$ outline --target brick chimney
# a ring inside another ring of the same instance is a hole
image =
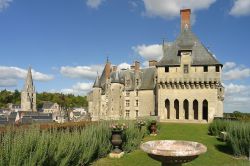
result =
[[[111,67],[111,63],[108,61],[107,60],[105,67],[105,78],[108,79],[110,78]]]
[[[112,72],[116,72],[117,70],[117,66],[112,66]]]
[[[140,69],[140,62],[136,61],[135,62],[135,71],[139,71]]]
[[[185,28],[191,29],[189,28],[191,28],[190,23],[190,21],[191,9],[183,9],[180,11],[181,19],[181,31],[185,30]]]
[[[156,66],[157,61],[155,60],[149,60],[149,67],[153,67]]]

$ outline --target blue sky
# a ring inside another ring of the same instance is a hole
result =
[[[140,60],[143,67],[148,59],[158,59],[162,56],[161,49],[162,40],[174,41],[180,31],[180,24],[179,9],[184,8],[192,8],[192,30],[199,38],[215,55],[220,62],[224,64],[223,79],[226,90],[225,111],[230,112],[236,110],[249,112],[250,102],[250,55],[249,51],[250,45],[250,0],[178,0],[130,0],[126,1],[120,0],[44,0],[0,0],[0,89],[17,89],[21,90],[28,66],[32,66],[37,92],[45,91],[80,94],[86,94],[90,88],[98,70],[100,73],[108,55],[111,62],[124,68],[136,60]]]

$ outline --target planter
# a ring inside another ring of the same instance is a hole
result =
[[[161,162],[163,166],[180,166],[183,164],[181,163],[186,163],[191,161],[198,157],[199,155],[204,153],[207,151],[207,147],[197,142],[186,141],[166,140],[160,140],[156,141],[151,141],[144,143],[139,147],[145,152],[153,159]]]
[[[150,134],[152,135],[156,135],[157,127],[156,126],[156,122],[151,122],[150,129]]]
[[[120,148],[120,147],[122,143],[122,130],[114,130],[113,129],[112,134],[111,142],[114,148],[115,149],[111,152],[114,153],[121,153],[122,151]]]

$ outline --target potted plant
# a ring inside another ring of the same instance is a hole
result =
[[[111,142],[114,148],[115,149],[111,152],[113,153],[117,153],[117,154],[122,152],[122,149],[121,151],[120,147],[122,144],[122,134],[123,130],[127,129],[126,128],[126,125],[123,123],[116,123],[118,124],[114,124],[111,126],[112,134]]]
[[[151,119],[149,128],[150,130],[150,134],[155,136],[157,133],[156,134],[157,129],[156,125],[157,121],[156,120],[152,120]]]

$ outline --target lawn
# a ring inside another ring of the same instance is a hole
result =
[[[235,158],[230,154],[230,150],[226,147],[224,142],[219,141],[214,137],[207,134],[208,124],[182,124],[162,123],[160,126],[160,132],[157,136],[153,137],[154,136],[149,136],[145,137],[143,141],[168,139],[169,140],[173,139],[178,140],[183,140],[196,141],[202,143],[207,146],[208,150],[207,152],[199,157],[195,160],[191,162],[183,165],[191,166],[189,165],[196,166],[250,166],[250,161],[243,159],[239,159]],[[94,166],[160,166],[161,164],[147,156],[148,155],[139,149],[131,153],[127,154],[121,159],[117,159],[103,158],[93,163]]]

